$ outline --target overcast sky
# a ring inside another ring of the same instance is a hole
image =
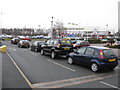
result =
[[[41,25],[41,27],[46,27],[46,28],[50,27],[51,23],[51,18],[53,15],[54,19],[53,17],[54,22],[58,19],[64,22],[65,24],[65,25],[70,22],[73,23],[80,23],[81,26],[91,26],[106,27],[106,24],[108,24],[109,28],[117,28],[118,26],[118,1],[120,0],[0,0],[0,12],[2,12],[2,27],[13,28],[23,28],[24,26],[32,28],[38,28],[38,25]]]

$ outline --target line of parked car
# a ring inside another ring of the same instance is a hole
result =
[[[16,44],[18,44],[18,47],[25,47],[29,48],[30,46],[31,50],[31,51],[35,51],[40,52],[41,56],[42,55],[48,54],[52,56],[50,57],[53,59],[60,57],[59,56],[65,55],[67,58],[69,64],[73,64],[75,63],[89,67],[93,72],[97,72],[105,69],[112,70],[118,65],[118,59],[117,57],[110,48],[105,47],[91,46],[90,45],[88,41],[75,40],[73,41],[65,39],[54,39],[52,40],[50,39],[46,41],[36,41],[30,44],[30,41],[26,40],[20,40],[17,38],[13,38],[11,41],[11,43]]]

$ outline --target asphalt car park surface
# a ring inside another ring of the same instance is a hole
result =
[[[93,72],[88,68],[78,65],[69,65],[66,58],[62,57],[55,59],[50,59],[52,58],[48,55],[45,55],[43,56],[38,52],[31,51],[30,48],[20,48],[16,45],[12,44],[10,44],[10,41],[6,41],[2,42],[6,45],[7,45],[7,50],[9,57],[13,58],[12,59],[18,66],[23,73],[26,78],[26,81],[31,84],[31,87],[34,88],[72,88],[118,88],[118,78],[119,66],[113,71],[106,71],[98,73],[95,73]],[[117,49],[112,50],[117,54]]]

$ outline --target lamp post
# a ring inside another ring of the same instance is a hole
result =
[[[2,11],[1,14],[1,24],[0,35],[2,35]],[[2,39],[2,38],[1,36],[0,43],[1,45]]]
[[[1,27],[0,34],[2,34],[2,15],[3,13],[1,11]]]
[[[51,38],[52,40],[54,35],[53,34],[53,18],[52,16],[51,25]]]

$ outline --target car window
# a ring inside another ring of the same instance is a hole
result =
[[[38,42],[38,45],[41,45],[45,43],[46,42]]]
[[[95,48],[94,53],[94,55],[97,56],[98,54],[98,52]]]
[[[52,39],[50,42],[51,45],[55,43],[54,42]]]
[[[107,56],[115,55],[111,49],[107,49],[103,50],[104,55]]]
[[[71,42],[68,40],[61,40],[61,44],[64,45],[71,45]]]
[[[85,54],[84,53],[86,49],[86,47],[81,47],[83,48],[78,49],[77,53],[81,54]]]
[[[37,46],[37,42],[36,43],[35,41],[34,46]]]
[[[50,40],[49,39],[46,43],[46,44],[50,44]]]
[[[86,52],[84,53],[87,55],[93,55],[94,53],[94,49],[92,48],[87,48]]]
[[[57,40],[54,40],[54,43],[55,45],[59,43],[58,42]]]

